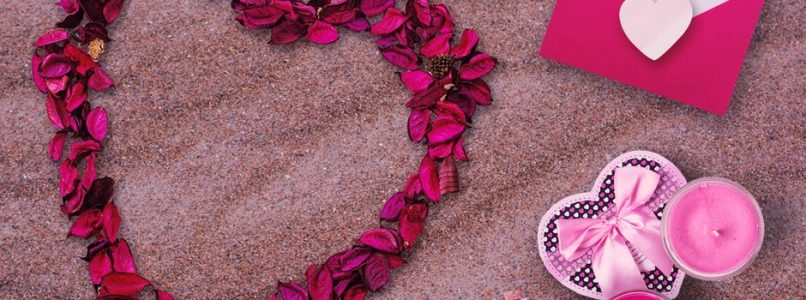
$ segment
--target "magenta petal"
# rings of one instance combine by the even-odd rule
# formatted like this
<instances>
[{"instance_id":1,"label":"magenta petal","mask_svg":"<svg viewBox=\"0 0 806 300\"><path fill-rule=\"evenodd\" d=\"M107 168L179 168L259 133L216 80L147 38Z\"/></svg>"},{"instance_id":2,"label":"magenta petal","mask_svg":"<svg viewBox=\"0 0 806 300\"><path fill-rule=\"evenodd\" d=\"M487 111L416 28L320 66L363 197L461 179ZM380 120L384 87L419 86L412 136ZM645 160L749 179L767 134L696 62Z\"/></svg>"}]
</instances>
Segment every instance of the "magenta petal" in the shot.
<instances>
[{"instance_id":1,"label":"magenta petal","mask_svg":"<svg viewBox=\"0 0 806 300\"><path fill-rule=\"evenodd\" d=\"M402 192L395 194L386 201L381 211L380 215L380 219L384 221L396 221L400 215L400 211L402 210L406 203L404 195Z\"/></svg>"},{"instance_id":2,"label":"magenta petal","mask_svg":"<svg viewBox=\"0 0 806 300\"><path fill-rule=\"evenodd\" d=\"M465 125L458 123L454 118L441 117L437 118L428 134L428 141L429 145L444 143L452 140L461 135L465 129Z\"/></svg>"},{"instance_id":3,"label":"magenta petal","mask_svg":"<svg viewBox=\"0 0 806 300\"><path fill-rule=\"evenodd\" d=\"M244 11L244 17L248 24L253 26L246 26L253 29L256 28L271 26L277 23L285 13L284 11L273 6L267 5L269 6L261 6L249 8Z\"/></svg>"},{"instance_id":4,"label":"magenta petal","mask_svg":"<svg viewBox=\"0 0 806 300\"><path fill-rule=\"evenodd\" d=\"M350 272L356 270L361 267L372 252L369 248L363 247L354 247L344 252L339 258L341 264L340 268L342 272Z\"/></svg>"},{"instance_id":5,"label":"magenta petal","mask_svg":"<svg viewBox=\"0 0 806 300\"><path fill-rule=\"evenodd\" d=\"M414 142L418 142L424 138L426 134L428 127L430 123L431 116L431 112L425 108L421 110L412 110L410 116L408 120L408 132L410 139Z\"/></svg>"},{"instance_id":6,"label":"magenta petal","mask_svg":"<svg viewBox=\"0 0 806 300\"><path fill-rule=\"evenodd\" d=\"M370 27L370 25L368 21L365 17L357 17L342 25L343 26L348 29L355 32L360 32L367 31Z\"/></svg>"},{"instance_id":7,"label":"magenta petal","mask_svg":"<svg viewBox=\"0 0 806 300\"><path fill-rule=\"evenodd\" d=\"M65 75L57 78L43 78L46 84L46 88L50 93L55 94L59 93L65 90L70 80L69 76Z\"/></svg>"},{"instance_id":8,"label":"magenta petal","mask_svg":"<svg viewBox=\"0 0 806 300\"><path fill-rule=\"evenodd\" d=\"M432 18L430 12L430 6L427 0L410 0L408 3L408 7L412 8L413 12L407 9L407 13L412 14L416 14L417 19L421 24L426 25L430 25Z\"/></svg>"},{"instance_id":9,"label":"magenta petal","mask_svg":"<svg viewBox=\"0 0 806 300\"><path fill-rule=\"evenodd\" d=\"M452 154L453 144L451 143L441 143L443 144L430 145L428 151L428 156L434 159L440 159L448 157Z\"/></svg>"},{"instance_id":10,"label":"magenta petal","mask_svg":"<svg viewBox=\"0 0 806 300\"><path fill-rule=\"evenodd\" d=\"M407 248L411 247L422 233L424 229L425 220L428 212L428 205L421 203L409 204L402 212L399 227L401 236L404 242L404 246Z\"/></svg>"},{"instance_id":11,"label":"magenta petal","mask_svg":"<svg viewBox=\"0 0 806 300\"><path fill-rule=\"evenodd\" d=\"M495 68L496 64L496 60L487 54L485 53L479 53L471 58L469 62L462 65L460 69L460 78L464 80L472 80L477 79L489 73Z\"/></svg>"},{"instance_id":12,"label":"magenta petal","mask_svg":"<svg viewBox=\"0 0 806 300\"><path fill-rule=\"evenodd\" d=\"M118 234L121 218L116 206L115 206L113 201L109 201L106 205L103 211L102 216L102 222L105 235L107 240L111 242L115 242Z\"/></svg>"},{"instance_id":13,"label":"magenta petal","mask_svg":"<svg viewBox=\"0 0 806 300\"><path fill-rule=\"evenodd\" d=\"M446 91L444 87L440 84L435 84L425 90L418 93L414 95L407 101L406 106L413 109L423 109L429 107L433 105L439 101L446 95Z\"/></svg>"},{"instance_id":14,"label":"magenta petal","mask_svg":"<svg viewBox=\"0 0 806 300\"><path fill-rule=\"evenodd\" d=\"M417 93L426 89L433 83L433 79L430 74L424 71L416 70L418 71L410 71L401 73L400 76L401 81L404 83L411 93Z\"/></svg>"},{"instance_id":15,"label":"magenta petal","mask_svg":"<svg viewBox=\"0 0 806 300\"><path fill-rule=\"evenodd\" d=\"M436 164L434 160L427 156L425 156L422 161L420 166L419 175L420 181L423 191L430 200L434 201L438 201L440 196L438 172Z\"/></svg>"},{"instance_id":16,"label":"magenta petal","mask_svg":"<svg viewBox=\"0 0 806 300\"><path fill-rule=\"evenodd\" d=\"M445 159L444 159L440 165L439 175L440 181L440 193L443 195L451 193L459 192L458 173L454 159L449 156Z\"/></svg>"},{"instance_id":17,"label":"magenta petal","mask_svg":"<svg viewBox=\"0 0 806 300\"><path fill-rule=\"evenodd\" d=\"M93 68L92 74L88 80L88 85L92 90L97 91L102 91L114 86L113 82L109 76L105 72L102 68L97 66Z\"/></svg>"},{"instance_id":18,"label":"magenta petal","mask_svg":"<svg viewBox=\"0 0 806 300\"><path fill-rule=\"evenodd\" d=\"M111 24L118 16L122 8L123 0L108 0L105 5L103 9L103 14L106 21Z\"/></svg>"},{"instance_id":19,"label":"magenta petal","mask_svg":"<svg viewBox=\"0 0 806 300\"><path fill-rule=\"evenodd\" d=\"M92 136L92 138L101 143L104 140L107 133L107 127L108 119L106 111L103 107L98 107L90 111L91 112L87 115L86 124L88 133Z\"/></svg>"},{"instance_id":20,"label":"magenta petal","mask_svg":"<svg viewBox=\"0 0 806 300\"><path fill-rule=\"evenodd\" d=\"M60 182L59 189L61 197L64 197L71 193L74 189L76 180L78 180L79 176L79 171L73 164L72 160L65 160L59 167Z\"/></svg>"},{"instance_id":21,"label":"magenta petal","mask_svg":"<svg viewBox=\"0 0 806 300\"><path fill-rule=\"evenodd\" d=\"M477 104L484 106L489 106L492 102L492 98L490 89L488 85L484 81L480 79L469 81L460 81L458 85L459 93L468 98L472 100Z\"/></svg>"},{"instance_id":22,"label":"magenta petal","mask_svg":"<svg viewBox=\"0 0 806 300\"><path fill-rule=\"evenodd\" d=\"M381 14L389 8L394 6L396 0L361 0L359 7L360 11L365 15L370 18L377 16Z\"/></svg>"},{"instance_id":23,"label":"magenta petal","mask_svg":"<svg viewBox=\"0 0 806 300\"><path fill-rule=\"evenodd\" d=\"M67 135L62 133L55 133L48 145L48 152L51 158L55 161L60 160L63 152L63 148L66 140Z\"/></svg>"},{"instance_id":24,"label":"magenta petal","mask_svg":"<svg viewBox=\"0 0 806 300\"><path fill-rule=\"evenodd\" d=\"M69 34L66 30L62 29L53 29L41 35L37 40L35 46L37 47L41 47L62 42L69 39Z\"/></svg>"},{"instance_id":25,"label":"magenta petal","mask_svg":"<svg viewBox=\"0 0 806 300\"><path fill-rule=\"evenodd\" d=\"M455 25L448 9L444 4L439 4L434 6L433 5L432 16L436 17L434 13L438 14L442 21L441 25L438 32L445 33L452 33Z\"/></svg>"},{"instance_id":26,"label":"magenta petal","mask_svg":"<svg viewBox=\"0 0 806 300\"><path fill-rule=\"evenodd\" d=\"M296 41L305 35L306 31L305 25L302 23L290 21L281 21L277 26L272 29L271 43L276 44L287 44L292 43Z\"/></svg>"},{"instance_id":27,"label":"magenta petal","mask_svg":"<svg viewBox=\"0 0 806 300\"><path fill-rule=\"evenodd\" d=\"M305 38L310 41L317 44L327 44L332 43L339 39L339 34L335 27L325 22L321 21L316 21L308 28L308 32Z\"/></svg>"},{"instance_id":28,"label":"magenta petal","mask_svg":"<svg viewBox=\"0 0 806 300\"><path fill-rule=\"evenodd\" d=\"M156 300L175 300L175 299L172 295L167 292L160 290L156 290Z\"/></svg>"},{"instance_id":29,"label":"magenta petal","mask_svg":"<svg viewBox=\"0 0 806 300\"><path fill-rule=\"evenodd\" d=\"M422 187L420 181L419 174L414 174L409 177L404 187L404 193L406 199L413 199L422 192Z\"/></svg>"},{"instance_id":30,"label":"magenta petal","mask_svg":"<svg viewBox=\"0 0 806 300\"><path fill-rule=\"evenodd\" d=\"M329 268L317 268L316 265L311 265L314 269L310 274L307 281L309 294L312 300L331 300L333 296L333 281Z\"/></svg>"},{"instance_id":31,"label":"magenta petal","mask_svg":"<svg viewBox=\"0 0 806 300\"><path fill-rule=\"evenodd\" d=\"M101 282L101 278L112 272L112 262L105 251L97 253L89 262L88 268L91 279L94 285L99 285Z\"/></svg>"},{"instance_id":32,"label":"magenta petal","mask_svg":"<svg viewBox=\"0 0 806 300\"><path fill-rule=\"evenodd\" d=\"M366 287L371 291L378 291L390 280L390 268L388 260L384 254L379 253L375 253L367 260L367 264L363 270L362 275Z\"/></svg>"},{"instance_id":33,"label":"magenta petal","mask_svg":"<svg viewBox=\"0 0 806 300\"><path fill-rule=\"evenodd\" d=\"M47 93L47 86L44 79L39 75L38 69L42 61L42 58L35 54L34 54L31 61L32 67L32 76L35 84L38 89L43 93Z\"/></svg>"},{"instance_id":34,"label":"magenta petal","mask_svg":"<svg viewBox=\"0 0 806 300\"><path fill-rule=\"evenodd\" d=\"M396 31L398 29L406 22L407 16L400 11L394 8L388 8L383 17L376 24L372 25L371 32L372 35L386 35Z\"/></svg>"},{"instance_id":35,"label":"magenta petal","mask_svg":"<svg viewBox=\"0 0 806 300\"><path fill-rule=\"evenodd\" d=\"M66 105L67 110L71 112L78 108L84 103L87 98L87 94L85 86L81 82L77 82L72 85L68 91L65 99Z\"/></svg>"},{"instance_id":36,"label":"magenta petal","mask_svg":"<svg viewBox=\"0 0 806 300\"><path fill-rule=\"evenodd\" d=\"M94 209L85 212L78 216L73 223L69 231L69 236L75 236L80 238L85 239L89 238L93 233L98 228L101 216L100 210Z\"/></svg>"},{"instance_id":37,"label":"magenta petal","mask_svg":"<svg viewBox=\"0 0 806 300\"><path fill-rule=\"evenodd\" d=\"M98 142L91 140L86 140L84 141L76 142L71 144L69 153L68 158L74 161L78 158L86 154L99 151L101 150L101 146Z\"/></svg>"},{"instance_id":38,"label":"magenta petal","mask_svg":"<svg viewBox=\"0 0 806 300\"><path fill-rule=\"evenodd\" d=\"M303 288L300 284L293 282L286 283L278 282L277 288L283 300L307 300L309 299L307 291Z\"/></svg>"},{"instance_id":39,"label":"magenta petal","mask_svg":"<svg viewBox=\"0 0 806 300\"><path fill-rule=\"evenodd\" d=\"M368 292L368 290L362 285L355 285L346 290L344 294L344 300L364 300Z\"/></svg>"},{"instance_id":40,"label":"magenta petal","mask_svg":"<svg viewBox=\"0 0 806 300\"><path fill-rule=\"evenodd\" d=\"M110 251L112 258L114 262L114 271L116 272L137 273L137 269L134 262L130 249L127 243L124 239L120 239L118 242L110 247Z\"/></svg>"},{"instance_id":41,"label":"magenta petal","mask_svg":"<svg viewBox=\"0 0 806 300\"><path fill-rule=\"evenodd\" d=\"M114 272L104 276L101 280L101 286L107 290L110 294L119 295L132 295L138 293L145 287L150 285L149 281L134 273L126 273Z\"/></svg>"},{"instance_id":42,"label":"magenta petal","mask_svg":"<svg viewBox=\"0 0 806 300\"><path fill-rule=\"evenodd\" d=\"M85 191L89 191L93 184L96 179L96 175L95 155L90 155L87 157L85 170L80 182L80 187Z\"/></svg>"},{"instance_id":43,"label":"magenta petal","mask_svg":"<svg viewBox=\"0 0 806 300\"><path fill-rule=\"evenodd\" d=\"M459 137L455 142L453 148L454 146L453 152L456 159L463 161L468 161L468 157L466 155L463 143L464 143L463 137Z\"/></svg>"},{"instance_id":44,"label":"magenta petal","mask_svg":"<svg viewBox=\"0 0 806 300\"><path fill-rule=\"evenodd\" d=\"M401 247L398 242L397 235L393 230L385 228L378 228L374 229L371 229L363 233L357 241L362 244L383 252L392 253L397 253L400 251Z\"/></svg>"},{"instance_id":45,"label":"magenta petal","mask_svg":"<svg viewBox=\"0 0 806 300\"><path fill-rule=\"evenodd\" d=\"M452 119L459 123L465 125L467 121L465 113L459 106L454 103L446 101L441 101L443 102L438 102L435 106L435 110L438 117Z\"/></svg>"},{"instance_id":46,"label":"magenta petal","mask_svg":"<svg viewBox=\"0 0 806 300\"><path fill-rule=\"evenodd\" d=\"M46 111L49 119L54 127L61 130L67 127L67 115L65 106L63 101L55 98L49 93L46 100Z\"/></svg>"},{"instance_id":47,"label":"magenta petal","mask_svg":"<svg viewBox=\"0 0 806 300\"><path fill-rule=\"evenodd\" d=\"M457 46L450 50L450 53L457 59L461 59L467 56L472 52L479 40L479 36L474 30L470 29L466 29L463 34L460 42Z\"/></svg>"},{"instance_id":48,"label":"magenta petal","mask_svg":"<svg viewBox=\"0 0 806 300\"><path fill-rule=\"evenodd\" d=\"M415 52L411 49L404 46L398 45L394 45L389 47L381 49L380 51L383 57L393 64L401 68L409 70L414 70L418 69L419 58Z\"/></svg>"},{"instance_id":49,"label":"magenta petal","mask_svg":"<svg viewBox=\"0 0 806 300\"><path fill-rule=\"evenodd\" d=\"M68 73L72 68L72 62L67 56L54 53L46 55L39 67L39 73L41 77L48 78L55 78L60 77Z\"/></svg>"},{"instance_id":50,"label":"magenta petal","mask_svg":"<svg viewBox=\"0 0 806 300\"><path fill-rule=\"evenodd\" d=\"M450 50L450 39L452 38L452 34L448 33L449 34L441 34L433 38L425 44L421 46L420 51L421 54L428 58L443 54L447 54Z\"/></svg>"},{"instance_id":51,"label":"magenta petal","mask_svg":"<svg viewBox=\"0 0 806 300\"><path fill-rule=\"evenodd\" d=\"M61 0L55 4L63 8L64 12L70 15L74 14L79 11L80 5L78 1L79 0Z\"/></svg>"}]
</instances>

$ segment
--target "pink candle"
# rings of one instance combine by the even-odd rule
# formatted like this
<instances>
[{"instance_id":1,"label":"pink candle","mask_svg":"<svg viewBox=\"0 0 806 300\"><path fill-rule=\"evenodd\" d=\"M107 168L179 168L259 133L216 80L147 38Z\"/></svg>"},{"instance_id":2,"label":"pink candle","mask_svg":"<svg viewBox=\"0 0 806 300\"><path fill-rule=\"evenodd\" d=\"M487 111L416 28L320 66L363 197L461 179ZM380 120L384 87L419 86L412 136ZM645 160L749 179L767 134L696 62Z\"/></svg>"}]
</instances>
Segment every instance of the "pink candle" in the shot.
<instances>
[{"instance_id":1,"label":"pink candle","mask_svg":"<svg viewBox=\"0 0 806 300\"><path fill-rule=\"evenodd\" d=\"M739 273L749 266L763 244L764 224L760 208L751 194L737 183L721 178L703 178L691 182L676 192L665 208L662 223L662 233L664 245L675 263L688 275L702 280L718 280L731 277Z\"/></svg>"},{"instance_id":2,"label":"pink candle","mask_svg":"<svg viewBox=\"0 0 806 300\"><path fill-rule=\"evenodd\" d=\"M633 291L635 292L630 292L619 295L611 300L665 300L666 298L654 293L649 292L645 291Z\"/></svg>"}]
</instances>

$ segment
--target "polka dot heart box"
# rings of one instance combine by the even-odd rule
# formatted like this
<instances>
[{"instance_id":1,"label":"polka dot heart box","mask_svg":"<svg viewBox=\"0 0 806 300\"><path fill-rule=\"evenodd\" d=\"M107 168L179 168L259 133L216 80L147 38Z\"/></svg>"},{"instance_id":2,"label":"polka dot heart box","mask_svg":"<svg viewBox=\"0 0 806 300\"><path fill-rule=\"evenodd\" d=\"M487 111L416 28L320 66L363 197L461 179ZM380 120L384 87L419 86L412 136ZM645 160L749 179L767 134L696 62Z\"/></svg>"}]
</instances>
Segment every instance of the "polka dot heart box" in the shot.
<instances>
[{"instance_id":1,"label":"polka dot heart box","mask_svg":"<svg viewBox=\"0 0 806 300\"><path fill-rule=\"evenodd\" d=\"M601 171L590 192L573 195L559 201L542 217L539 227L539 254L548 271L561 283L578 294L597 299L611 299L620 294L633 291L652 291L670 299L677 296L685 275L674 266L663 247L660 235L660 221L665 203L670 200L673 193L686 184L686 180L678 168L668 160L655 153L644 151L634 151L621 155L612 161Z\"/></svg>"}]
</instances>

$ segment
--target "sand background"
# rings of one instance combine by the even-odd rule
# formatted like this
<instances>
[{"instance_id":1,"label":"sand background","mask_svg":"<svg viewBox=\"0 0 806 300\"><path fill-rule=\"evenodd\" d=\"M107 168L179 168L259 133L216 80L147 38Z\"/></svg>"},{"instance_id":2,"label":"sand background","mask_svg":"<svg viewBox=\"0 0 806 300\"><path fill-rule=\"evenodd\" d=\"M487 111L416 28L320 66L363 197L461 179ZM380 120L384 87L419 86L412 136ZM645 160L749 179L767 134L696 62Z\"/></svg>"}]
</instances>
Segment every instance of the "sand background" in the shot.
<instances>
[{"instance_id":1,"label":"sand background","mask_svg":"<svg viewBox=\"0 0 806 300\"><path fill-rule=\"evenodd\" d=\"M110 30L113 41L101 61L119 86L115 91L90 98L110 111L110 135L97 168L118 181L116 200L124 218L122 235L132 243L140 272L183 299L263 299L277 280L301 279L306 266L348 246L356 235L374 224L381 204L417 167L423 148L406 141L407 94L366 34L345 33L338 43L324 47L303 43L287 46L268 46L268 33L247 31L234 23L228 0L174 1L128 0L121 17ZM538 57L537 52L555 1L471 1L447 0L459 28L475 28L482 37L481 48L497 57L501 64L489 78L496 103L476 116L474 128L466 138L471 162L460 165L463 190L434 208L424 236L410 265L394 273L392 283L371 299L502 299L505 291L521 288L530 299L579 298L551 278L536 253L536 227L544 211L564 196L588 190L602 166L621 153L638 148L655 151L675 162L689 179L710 175L728 177L745 185L761 203L767 224L765 245L753 267L735 279L715 284L687 278L680 298L804 299L806 270L802 240L806 240L806 140L806 4L801 0L769 0L765 5L727 116L719 117ZM58 211L56 164L47 159L45 147L53 130L45 116L44 97L34 88L30 76L31 43L64 15L52 0L0 1L0 74L4 91L0 112L0 299L91 299L93 294L82 256L86 242L63 238L70 224Z\"/></svg>"}]
</instances>

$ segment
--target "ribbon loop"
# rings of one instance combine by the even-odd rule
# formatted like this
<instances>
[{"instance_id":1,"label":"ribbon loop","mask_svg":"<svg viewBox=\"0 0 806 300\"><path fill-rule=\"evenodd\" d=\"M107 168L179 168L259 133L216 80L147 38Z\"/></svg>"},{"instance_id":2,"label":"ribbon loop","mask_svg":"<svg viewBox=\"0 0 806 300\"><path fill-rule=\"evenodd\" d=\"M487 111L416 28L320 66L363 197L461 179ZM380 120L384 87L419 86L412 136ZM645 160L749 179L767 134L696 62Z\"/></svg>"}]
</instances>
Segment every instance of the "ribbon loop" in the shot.
<instances>
[{"instance_id":1,"label":"ribbon loop","mask_svg":"<svg viewBox=\"0 0 806 300\"><path fill-rule=\"evenodd\" d=\"M660 221L652 214L642 208L650 200L660 180L660 176L654 172L640 167L627 166L616 169L614 176L614 216L607 220L597 219L558 219L557 224L560 254L568 261L576 260L589 251L593 251L592 268L605 297L610 298L627 291L645 289L645 285L639 269L627 244L631 245L662 271L666 274L671 274L673 263L663 248L660 233Z\"/></svg>"}]
</instances>

